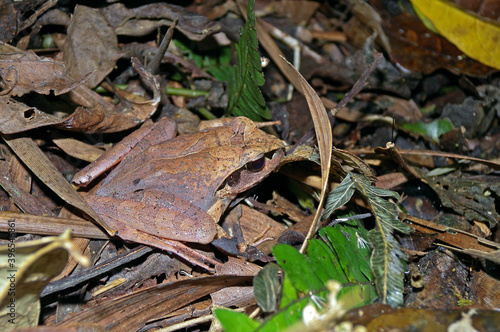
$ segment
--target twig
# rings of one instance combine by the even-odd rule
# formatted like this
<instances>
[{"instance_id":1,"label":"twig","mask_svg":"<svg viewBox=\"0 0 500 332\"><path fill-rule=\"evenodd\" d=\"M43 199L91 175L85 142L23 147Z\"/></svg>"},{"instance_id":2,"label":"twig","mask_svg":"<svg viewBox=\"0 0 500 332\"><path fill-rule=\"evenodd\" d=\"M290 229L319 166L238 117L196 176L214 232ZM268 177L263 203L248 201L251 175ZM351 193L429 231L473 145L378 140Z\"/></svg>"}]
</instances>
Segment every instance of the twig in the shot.
<instances>
[{"instance_id":1,"label":"twig","mask_svg":"<svg viewBox=\"0 0 500 332\"><path fill-rule=\"evenodd\" d=\"M332 126L333 126L335 119L335 114L338 112L360 92L364 87L370 75L382 60L382 56L379 52L375 52L374 57L374 61L365 69L360 77L348 93L344 97L329 113L328 117ZM291 148L287 151L287 155L289 155L299 146L312 139L315 135L314 130L310 130Z\"/></svg>"},{"instance_id":2,"label":"twig","mask_svg":"<svg viewBox=\"0 0 500 332\"><path fill-rule=\"evenodd\" d=\"M155 75L159 73L159 69L161 61L164 55L173 36L174 30L179 20L179 18L177 18L172 24L169 28L162 41L156 53L151 61L147 66L147 68L151 74Z\"/></svg>"}]
</instances>

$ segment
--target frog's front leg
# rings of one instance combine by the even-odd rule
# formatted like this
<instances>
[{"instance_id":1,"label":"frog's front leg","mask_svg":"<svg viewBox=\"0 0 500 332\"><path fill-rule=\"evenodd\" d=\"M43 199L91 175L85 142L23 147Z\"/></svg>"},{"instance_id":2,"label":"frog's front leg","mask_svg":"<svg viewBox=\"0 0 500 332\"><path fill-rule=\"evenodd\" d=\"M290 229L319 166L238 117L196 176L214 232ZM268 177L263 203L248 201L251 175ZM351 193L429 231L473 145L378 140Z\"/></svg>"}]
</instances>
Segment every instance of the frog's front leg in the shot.
<instances>
[{"instance_id":1,"label":"frog's front leg","mask_svg":"<svg viewBox=\"0 0 500 332\"><path fill-rule=\"evenodd\" d=\"M170 139L175 136L176 130L176 123L164 117L160 119L157 123L148 122L116 144L109 150L105 152L95 161L77 173L73 179L73 183L80 186L85 186L97 177L102 174L113 166L117 164L126 156L132 156L143 151L149 146L163 142Z\"/></svg>"}]
</instances>

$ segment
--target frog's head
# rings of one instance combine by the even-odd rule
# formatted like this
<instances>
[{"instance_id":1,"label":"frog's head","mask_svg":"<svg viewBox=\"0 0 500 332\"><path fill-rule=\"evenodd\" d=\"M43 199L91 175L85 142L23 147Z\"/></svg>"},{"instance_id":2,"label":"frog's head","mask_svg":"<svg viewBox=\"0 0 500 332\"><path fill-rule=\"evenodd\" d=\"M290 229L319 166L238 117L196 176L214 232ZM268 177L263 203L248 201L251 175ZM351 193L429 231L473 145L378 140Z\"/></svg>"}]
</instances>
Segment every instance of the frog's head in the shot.
<instances>
[{"instance_id":1,"label":"frog's head","mask_svg":"<svg viewBox=\"0 0 500 332\"><path fill-rule=\"evenodd\" d=\"M238 155L238 161L235 165L235 169L226 177L224 182L219 188L216 195L220 198L228 198L233 197L253 187L260 182L276 169L284 155L284 142L277 138L259 129L256 123L245 117L236 117L229 125L232 131L232 133L227 142L227 149Z\"/></svg>"}]
</instances>

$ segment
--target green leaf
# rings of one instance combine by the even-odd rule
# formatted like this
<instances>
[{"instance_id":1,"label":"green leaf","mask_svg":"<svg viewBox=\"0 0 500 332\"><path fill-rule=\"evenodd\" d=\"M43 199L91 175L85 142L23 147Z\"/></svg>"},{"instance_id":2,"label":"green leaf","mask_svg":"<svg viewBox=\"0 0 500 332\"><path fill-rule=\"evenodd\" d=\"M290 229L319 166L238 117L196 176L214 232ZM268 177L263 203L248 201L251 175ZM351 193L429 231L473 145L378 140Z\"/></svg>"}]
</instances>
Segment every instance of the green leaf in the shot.
<instances>
[{"instance_id":1,"label":"green leaf","mask_svg":"<svg viewBox=\"0 0 500 332\"><path fill-rule=\"evenodd\" d=\"M255 27L255 15L254 10L255 4L255 0L249 0L247 10L247 21L243 29L238 43L235 47L237 56L237 65L228 69L228 105L226 109L225 115L245 116L255 121L260 121L263 119L270 119L272 116L270 111L267 107L259 87L263 85L265 81L262 72L262 68L260 56L258 50L258 42Z\"/></svg>"},{"instance_id":2,"label":"green leaf","mask_svg":"<svg viewBox=\"0 0 500 332\"><path fill-rule=\"evenodd\" d=\"M372 211L376 221L375 229L364 235L354 233L349 235L351 239L347 239L349 241L355 238L357 243L366 237L373 248L370 267L374 274L378 293L383 302L394 306L401 305L403 301L404 260L406 256L397 240L393 237L392 232L396 230L407 234L413 230L398 219L398 212L394 204L382 197L391 197L399 201L400 197L396 192L374 187L366 176L350 172L339 185L329 194L326 205L324 218L328 217L339 207L346 204L356 189L362 195ZM344 263L342 267L349 279L364 280L359 272L363 273L367 280L372 280L371 274L363 260L353 261L352 253L358 249L348 246L346 238L337 233L341 229L336 227L335 229L326 229L322 236L327 235L338 257L347 257L346 262L362 268L350 269ZM360 252L361 256L368 252ZM341 231L346 234L345 230Z\"/></svg>"},{"instance_id":3,"label":"green leaf","mask_svg":"<svg viewBox=\"0 0 500 332\"><path fill-rule=\"evenodd\" d=\"M240 332L250 332L254 331L258 328L260 324L247 316L246 314L225 309L217 309L213 311L217 318L221 323L223 327L226 332L233 332L231 331Z\"/></svg>"},{"instance_id":4,"label":"green leaf","mask_svg":"<svg viewBox=\"0 0 500 332\"><path fill-rule=\"evenodd\" d=\"M335 228L327 227L320 230L320 234L323 240L312 239L307 250L307 256L302 254L295 248L289 245L279 244L273 248L273 253L284 273L281 302L279 310L268 317L257 331L281 331L301 321L304 307L311 302L318 303L318 299L325 299L329 292L326 285L329 280L336 280L344 284L338 296L338 300L346 310L373 302L377 295L373 282L374 278L369 265L370 250L369 246L360 246L358 239L366 236L367 232L361 225L360 221L354 219L343 225L336 225ZM266 302L272 302L269 296L265 295ZM271 272L275 267L269 267ZM274 289L273 286L266 289Z\"/></svg>"},{"instance_id":5,"label":"green leaf","mask_svg":"<svg viewBox=\"0 0 500 332\"><path fill-rule=\"evenodd\" d=\"M288 276L286 274L283 280L282 291L282 295L281 299L280 308L286 307L286 306L298 299L298 292L296 288L293 285Z\"/></svg>"},{"instance_id":6,"label":"green leaf","mask_svg":"<svg viewBox=\"0 0 500 332\"><path fill-rule=\"evenodd\" d=\"M332 243L337 257L341 257L340 263L343 271L346 276L347 282L369 282L373 280L366 277L371 275L371 269L367 260L360 253L360 248L357 247L357 239L355 235L346 232L346 228L341 225L336 225L336 227L324 227L323 232Z\"/></svg>"},{"instance_id":7,"label":"green leaf","mask_svg":"<svg viewBox=\"0 0 500 332\"><path fill-rule=\"evenodd\" d=\"M319 278L314 271L313 267L306 255L303 255L295 248L291 246L282 244L277 244L273 249L273 254L279 264L283 269L296 289L301 292L305 292L319 290L324 287L324 283Z\"/></svg>"},{"instance_id":8,"label":"green leaf","mask_svg":"<svg viewBox=\"0 0 500 332\"><path fill-rule=\"evenodd\" d=\"M293 303L278 312L274 315L268 319L259 327L258 332L271 332L282 331L296 323L302 320L302 310L307 304L309 300L305 298L297 302Z\"/></svg>"},{"instance_id":9,"label":"green leaf","mask_svg":"<svg viewBox=\"0 0 500 332\"><path fill-rule=\"evenodd\" d=\"M322 241L315 239L311 239L307 251L308 255L314 269L316 273L323 283L326 283L326 281L333 279L338 281L344 284L349 282L345 274L337 257L330 247Z\"/></svg>"},{"instance_id":10,"label":"green leaf","mask_svg":"<svg viewBox=\"0 0 500 332\"><path fill-rule=\"evenodd\" d=\"M402 124L402 128L403 128L411 132L426 136L430 138L435 142L439 142L439 137L444 134L455 128L447 119L439 119L428 123L421 122L411 123L406 123Z\"/></svg>"}]
</instances>

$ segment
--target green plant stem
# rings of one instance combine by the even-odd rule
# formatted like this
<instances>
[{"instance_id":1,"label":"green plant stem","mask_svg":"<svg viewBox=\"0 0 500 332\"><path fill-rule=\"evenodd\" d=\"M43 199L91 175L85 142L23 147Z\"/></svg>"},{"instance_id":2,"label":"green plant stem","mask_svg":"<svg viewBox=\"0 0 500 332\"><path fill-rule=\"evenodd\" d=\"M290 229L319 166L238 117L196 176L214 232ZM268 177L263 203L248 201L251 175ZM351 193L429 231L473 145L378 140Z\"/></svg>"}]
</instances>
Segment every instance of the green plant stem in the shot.
<instances>
[{"instance_id":1,"label":"green plant stem","mask_svg":"<svg viewBox=\"0 0 500 332\"><path fill-rule=\"evenodd\" d=\"M204 107L199 107L197 110L202 117L208 120L218 119L217 118L217 117L206 108Z\"/></svg>"},{"instance_id":2,"label":"green plant stem","mask_svg":"<svg viewBox=\"0 0 500 332\"><path fill-rule=\"evenodd\" d=\"M209 96L209 92L205 91L193 90L181 88L167 87L163 92L168 95L173 95L189 97L196 97L203 96L207 97Z\"/></svg>"}]
</instances>

